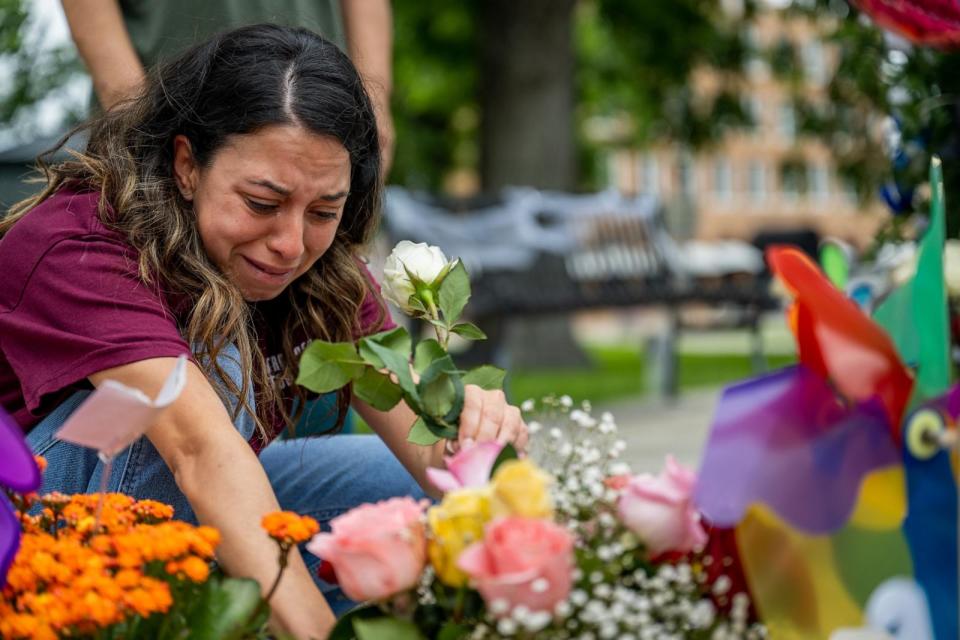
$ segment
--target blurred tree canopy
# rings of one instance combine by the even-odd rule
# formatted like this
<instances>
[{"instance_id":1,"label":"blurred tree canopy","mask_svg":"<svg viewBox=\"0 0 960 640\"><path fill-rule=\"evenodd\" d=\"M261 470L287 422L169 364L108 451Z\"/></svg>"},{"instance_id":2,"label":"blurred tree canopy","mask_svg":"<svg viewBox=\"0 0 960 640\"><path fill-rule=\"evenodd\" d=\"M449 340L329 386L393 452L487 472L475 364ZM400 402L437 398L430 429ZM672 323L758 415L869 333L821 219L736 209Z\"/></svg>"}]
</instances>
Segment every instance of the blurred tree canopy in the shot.
<instances>
[{"instance_id":1,"label":"blurred tree canopy","mask_svg":"<svg viewBox=\"0 0 960 640\"><path fill-rule=\"evenodd\" d=\"M934 153L942 156L948 209L960 205L960 72L960 54L912 46L901 38L887 34L844 0L793 0L790 12L816 17L831 26L826 38L837 50L836 70L828 86L827 99L819 104L798 103L800 132L823 139L833 151L840 173L856 186L863 199L878 193L898 215L886 233L898 237L904 220L914 213L925 213L928 205L927 189L921 187L927 183L930 158ZM954 238L960 229L958 215L948 215L948 234Z\"/></svg>"},{"instance_id":2,"label":"blurred tree canopy","mask_svg":"<svg viewBox=\"0 0 960 640\"><path fill-rule=\"evenodd\" d=\"M738 16L723 12L720 0L674 0L668 3L627 0L580 0L575 3L559 2L526 31L526 40L545 66L561 64L564 52L554 49L557 39L540 37L557 30L546 23L570 20L570 41L562 46L572 48L574 67L568 90L575 106L569 128L576 133L577 172L576 187L596 188L598 180L595 143L587 131L614 126L619 144L638 144L667 139L696 147L716 139L728 127L750 124L736 91L741 69L750 52L742 28L755 9L753 1L746 0ZM391 181L432 190L441 189L451 169L484 167L483 154L491 145L484 137L495 134L484 123L501 123L492 111L509 108L504 99L485 99L495 67L488 64L492 50L521 46L507 25L530 22L530 3L465 1L458 3L426 0L395 3L395 50L394 109L399 147ZM696 95L689 83L691 70L706 63L718 70L721 89L706 99ZM529 91L537 91L538 80L563 81L547 68L539 78L528 68ZM517 133L516 145L524 144L522 131Z\"/></svg>"},{"instance_id":3,"label":"blurred tree canopy","mask_svg":"<svg viewBox=\"0 0 960 640\"><path fill-rule=\"evenodd\" d=\"M29 13L30 3L23 0L0 0L0 75L4 80L0 85L0 128L6 130L5 143L26 141L41 133L42 124L36 116L36 109L43 100L66 92L68 80L76 77L82 68L72 45L53 47L42 46L45 35L43 27ZM55 129L76 121L83 113L65 109L60 111L61 122L46 123Z\"/></svg>"},{"instance_id":4,"label":"blurred tree canopy","mask_svg":"<svg viewBox=\"0 0 960 640\"><path fill-rule=\"evenodd\" d=\"M391 181L438 191L458 168L480 173L485 186L495 188L513 179L523 183L525 167L544 165L531 181L561 188L595 188L598 183L597 141L605 127L617 129L614 143L627 145L667 139L695 147L715 139L727 127L749 124L736 92L739 74L748 51L741 22L752 15L755 0L743 0L740 16L721 10L721 0L674 0L666 3L623 0L465 0L455 3L438 0L394 1L395 45L394 113L397 129L397 154ZM57 92L80 67L72 46L41 50L27 41L29 3L22 0L0 0L0 65L6 65L8 82L0 87L0 123L29 137L31 120L25 117L38 102ZM689 83L690 71L706 63L718 69L723 80L720 91L706 98L694 95ZM551 181L551 173L570 173ZM566 153L570 161L554 162Z\"/></svg>"}]
</instances>

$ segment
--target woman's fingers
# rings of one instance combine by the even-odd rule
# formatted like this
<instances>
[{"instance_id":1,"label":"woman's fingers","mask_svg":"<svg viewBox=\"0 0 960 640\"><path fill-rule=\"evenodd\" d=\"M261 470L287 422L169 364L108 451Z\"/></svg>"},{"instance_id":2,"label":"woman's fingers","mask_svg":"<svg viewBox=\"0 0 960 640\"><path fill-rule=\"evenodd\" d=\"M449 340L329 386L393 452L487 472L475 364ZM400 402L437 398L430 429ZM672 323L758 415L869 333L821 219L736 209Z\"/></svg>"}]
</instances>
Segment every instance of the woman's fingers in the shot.
<instances>
[{"instance_id":1,"label":"woman's fingers","mask_svg":"<svg viewBox=\"0 0 960 640\"><path fill-rule=\"evenodd\" d=\"M483 405L483 396L473 391L477 388L472 385L466 385L465 390L464 405L460 417L458 442L460 446L468 446L475 442L479 428Z\"/></svg>"},{"instance_id":2,"label":"woman's fingers","mask_svg":"<svg viewBox=\"0 0 960 640\"><path fill-rule=\"evenodd\" d=\"M520 410L516 407L509 405L503 392L499 390L484 390L473 385L467 385L465 389L464 407L461 413L459 444L468 446L474 442L498 441L502 443L511 442L520 450L525 448L528 436L526 426L523 422Z\"/></svg>"}]
</instances>

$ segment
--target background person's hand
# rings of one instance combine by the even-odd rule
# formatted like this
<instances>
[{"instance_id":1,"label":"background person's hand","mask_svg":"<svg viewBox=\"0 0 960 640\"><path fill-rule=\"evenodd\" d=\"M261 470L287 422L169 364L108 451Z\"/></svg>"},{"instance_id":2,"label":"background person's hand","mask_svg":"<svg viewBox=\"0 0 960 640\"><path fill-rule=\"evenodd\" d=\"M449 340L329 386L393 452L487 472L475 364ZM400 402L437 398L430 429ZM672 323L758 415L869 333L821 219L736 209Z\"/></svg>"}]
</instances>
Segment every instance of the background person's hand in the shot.
<instances>
[{"instance_id":1,"label":"background person's hand","mask_svg":"<svg viewBox=\"0 0 960 640\"><path fill-rule=\"evenodd\" d=\"M527 425L523 422L519 408L508 403L502 390L486 390L474 385L466 385L464 403L460 418L459 436L457 444L461 447L477 442L494 441L513 444L519 453L526 449L528 438Z\"/></svg>"}]
</instances>

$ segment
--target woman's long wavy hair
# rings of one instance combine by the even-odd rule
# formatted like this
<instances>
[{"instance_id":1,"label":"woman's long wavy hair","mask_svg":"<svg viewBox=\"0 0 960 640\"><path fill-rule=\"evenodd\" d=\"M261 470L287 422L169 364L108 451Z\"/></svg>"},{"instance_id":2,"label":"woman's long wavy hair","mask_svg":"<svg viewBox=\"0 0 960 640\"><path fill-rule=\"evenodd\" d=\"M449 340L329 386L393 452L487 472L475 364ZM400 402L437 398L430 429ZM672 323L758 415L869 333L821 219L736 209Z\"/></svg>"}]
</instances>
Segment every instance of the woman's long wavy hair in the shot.
<instances>
[{"instance_id":1,"label":"woman's long wavy hair","mask_svg":"<svg viewBox=\"0 0 960 640\"><path fill-rule=\"evenodd\" d=\"M206 375L223 379L226 389L214 385L236 413L251 408L246 400L252 387L257 390L255 414L260 435L267 439L279 413L288 428L293 426L306 402L306 392L294 384L298 368L297 339L301 335L333 341L348 341L356 338L360 304L371 288L355 253L376 227L381 201L379 145L374 111L355 67L336 46L308 30L258 24L227 32L196 46L150 72L140 95L79 126L38 161L46 185L39 194L15 205L0 225L1 238L18 220L65 185L100 191L99 216L104 224L123 233L138 253L141 280L172 298L187 301L179 320L181 333L193 347ZM338 139L349 153L351 168L350 192L334 242L316 265L284 291L290 311L280 331L285 368L271 380L258 341L251 309L239 291L209 259L199 235L194 210L176 186L173 169L173 139L180 133L188 138L197 164L206 168L232 136L249 134L269 125L295 125L309 132ZM221 369L217 357L228 344L236 345L242 370L251 372L238 387ZM45 160L83 129L90 135L84 150L55 165ZM337 429L342 425L351 392L346 387L337 396ZM292 412L282 400L288 386L295 399ZM381 303L380 323L386 313Z\"/></svg>"}]
</instances>

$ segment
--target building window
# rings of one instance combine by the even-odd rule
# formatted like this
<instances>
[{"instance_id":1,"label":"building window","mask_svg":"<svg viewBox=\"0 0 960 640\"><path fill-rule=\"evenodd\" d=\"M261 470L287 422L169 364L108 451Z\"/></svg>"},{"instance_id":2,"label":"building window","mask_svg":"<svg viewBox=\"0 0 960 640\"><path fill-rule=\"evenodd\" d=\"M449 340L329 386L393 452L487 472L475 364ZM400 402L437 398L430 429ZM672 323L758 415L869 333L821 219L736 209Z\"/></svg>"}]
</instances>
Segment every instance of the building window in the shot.
<instances>
[{"instance_id":1,"label":"building window","mask_svg":"<svg viewBox=\"0 0 960 640\"><path fill-rule=\"evenodd\" d=\"M660 192L659 185L659 166L657 158L652 154L645 154L641 159L640 167L639 184L640 193L654 196L658 196Z\"/></svg>"},{"instance_id":2,"label":"building window","mask_svg":"<svg viewBox=\"0 0 960 640\"><path fill-rule=\"evenodd\" d=\"M679 159L679 185L681 194L688 198L694 198L696 193L696 168L694 160L690 153L686 152L682 152Z\"/></svg>"},{"instance_id":3,"label":"building window","mask_svg":"<svg viewBox=\"0 0 960 640\"><path fill-rule=\"evenodd\" d=\"M766 183L767 179L765 165L759 161L752 161L749 166L748 179L748 190L752 201L759 202L765 200L767 195L767 187Z\"/></svg>"},{"instance_id":4,"label":"building window","mask_svg":"<svg viewBox=\"0 0 960 640\"><path fill-rule=\"evenodd\" d=\"M826 68L824 50L822 43L816 40L812 40L803 44L802 55L805 76L808 81L819 86L824 84L827 80Z\"/></svg>"},{"instance_id":5,"label":"building window","mask_svg":"<svg viewBox=\"0 0 960 640\"><path fill-rule=\"evenodd\" d=\"M794 144L796 137L796 114L794 106L792 102L786 102L780 105L779 111L778 126L780 134L787 143Z\"/></svg>"},{"instance_id":6,"label":"building window","mask_svg":"<svg viewBox=\"0 0 960 640\"><path fill-rule=\"evenodd\" d=\"M829 175L827 167L821 164L813 164L808 167L808 172L809 194L817 201L826 201L829 197Z\"/></svg>"},{"instance_id":7,"label":"building window","mask_svg":"<svg viewBox=\"0 0 960 640\"><path fill-rule=\"evenodd\" d=\"M733 190L732 179L732 169L728 158L721 157L714 160L714 191L717 197L722 200L727 201L731 199Z\"/></svg>"},{"instance_id":8,"label":"building window","mask_svg":"<svg viewBox=\"0 0 960 640\"><path fill-rule=\"evenodd\" d=\"M751 127L754 132L761 132L763 128L764 113L762 100L755 96L748 96L743 99L743 109L749 117L751 121Z\"/></svg>"},{"instance_id":9,"label":"building window","mask_svg":"<svg viewBox=\"0 0 960 640\"><path fill-rule=\"evenodd\" d=\"M797 201L800 194L805 193L807 189L807 173L805 165L801 162L795 161L785 161L780 168L781 187L785 200L792 203Z\"/></svg>"}]
</instances>

